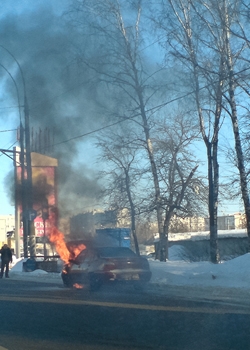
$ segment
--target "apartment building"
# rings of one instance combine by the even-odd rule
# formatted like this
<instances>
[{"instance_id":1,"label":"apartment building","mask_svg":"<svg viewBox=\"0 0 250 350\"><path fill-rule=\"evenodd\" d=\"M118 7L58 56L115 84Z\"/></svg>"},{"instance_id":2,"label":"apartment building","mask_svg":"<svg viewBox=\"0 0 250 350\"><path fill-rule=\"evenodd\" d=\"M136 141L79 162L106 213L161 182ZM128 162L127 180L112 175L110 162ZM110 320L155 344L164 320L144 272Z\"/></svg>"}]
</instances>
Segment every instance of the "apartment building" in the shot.
<instances>
[{"instance_id":1,"label":"apartment building","mask_svg":"<svg viewBox=\"0 0 250 350\"><path fill-rule=\"evenodd\" d=\"M5 243L7 243L7 232L14 231L15 227L15 216L10 214L11 215L0 215L0 247Z\"/></svg>"}]
</instances>

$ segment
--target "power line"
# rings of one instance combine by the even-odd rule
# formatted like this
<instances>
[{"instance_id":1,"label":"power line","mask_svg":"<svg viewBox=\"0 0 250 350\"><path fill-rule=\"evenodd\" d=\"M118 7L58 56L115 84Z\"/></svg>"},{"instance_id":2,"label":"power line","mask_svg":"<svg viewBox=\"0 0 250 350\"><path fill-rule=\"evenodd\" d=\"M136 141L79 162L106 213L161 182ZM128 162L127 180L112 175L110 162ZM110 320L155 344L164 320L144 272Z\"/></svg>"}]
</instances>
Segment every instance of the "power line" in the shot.
<instances>
[{"instance_id":1,"label":"power line","mask_svg":"<svg viewBox=\"0 0 250 350\"><path fill-rule=\"evenodd\" d=\"M126 118L122 120L120 120L118 121L113 123L94 130L77 136L71 138L67 140L62 141L54 144L54 146L61 144L66 143L75 139L76 139L90 135L97 132L101 131L105 129L113 126L123 122L132 118Z\"/></svg>"},{"instance_id":2,"label":"power line","mask_svg":"<svg viewBox=\"0 0 250 350\"><path fill-rule=\"evenodd\" d=\"M55 144L56 145L63 144L61 143L66 143L72 140L87 136L103 130L128 120L131 120L136 117L140 115L141 114L137 114L130 118L126 118L100 128L89 132L87 133L76 136L69 139ZM192 91L187 93L183 95L172 99L164 103L146 110L146 113L165 107L167 105L172 103L189 96L196 92L195 91L195 90ZM200 88L199 91L200 91L212 85L212 83L210 84L208 84ZM238 74L250 69L250 67L236 73Z\"/></svg>"},{"instance_id":3,"label":"power line","mask_svg":"<svg viewBox=\"0 0 250 350\"><path fill-rule=\"evenodd\" d=\"M141 114L138 114L130 118L125 118L116 122L90 132L73 137L69 139L55 144L56 145L57 145L69 142L69 141L87 136L103 130L112 126L116 125L125 121L129 119L132 119ZM155 113L154 112L172 103L187 97L195 93L196 91L195 89L182 95L178 97L176 97L166 102L159 105L153 107L147 110L146 109L146 113L151 112ZM57 96L53 97L50 101L55 99L70 91L71 91L83 84L85 83L83 82ZM204 85L204 86L199 88L199 92L200 91L209 87L213 85L214 83L215 82ZM238 72L233 74L236 75L242 73L250 69L250 67L247 67ZM38 106L31 108L34 109Z\"/></svg>"},{"instance_id":4,"label":"power line","mask_svg":"<svg viewBox=\"0 0 250 350\"><path fill-rule=\"evenodd\" d=\"M9 132L16 131L19 129L17 128L13 129L5 130L0 130L0 133L5 132Z\"/></svg>"},{"instance_id":5,"label":"power line","mask_svg":"<svg viewBox=\"0 0 250 350\"><path fill-rule=\"evenodd\" d=\"M81 138L95 133L123 122L129 119L132 119L141 114L137 114L131 118L125 118L116 122L113 123L83 134L75 136L69 139L56 143L55 145L66 143L75 139ZM148 109L145 113L151 112L155 113L154 112L174 102L178 101L191 95L195 93L196 90L192 90L180 96L174 98L166 102ZM60 94L55 96L40 103L35 106L31 107L30 110L33 110L37 108L42 104L49 101L53 101L64 95L69 92L85 84L86 84L86 82L82 82L65 91ZM200 88L199 87L199 91L209 87L215 83L210 83ZM249 67L233 74L235 75L239 74L250 69L250 67ZM11 130L6 130L0 131L1 132L17 131L16 130L18 129L13 129ZM5 108L15 108L14 106L12 107L2 107Z\"/></svg>"},{"instance_id":6,"label":"power line","mask_svg":"<svg viewBox=\"0 0 250 350\"><path fill-rule=\"evenodd\" d=\"M18 108L20 108L20 106L16 105L17 106L12 106L0 107L0 110L5 109Z\"/></svg>"}]
</instances>

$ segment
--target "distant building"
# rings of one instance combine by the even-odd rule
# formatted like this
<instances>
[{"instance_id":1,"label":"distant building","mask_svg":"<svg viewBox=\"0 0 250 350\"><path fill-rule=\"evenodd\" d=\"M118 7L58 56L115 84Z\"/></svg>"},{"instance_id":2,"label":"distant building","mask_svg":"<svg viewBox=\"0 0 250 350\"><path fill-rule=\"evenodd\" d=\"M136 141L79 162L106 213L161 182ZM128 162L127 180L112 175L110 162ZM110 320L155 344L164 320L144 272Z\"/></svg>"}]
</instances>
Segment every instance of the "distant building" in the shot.
<instances>
[{"instance_id":1,"label":"distant building","mask_svg":"<svg viewBox=\"0 0 250 350\"><path fill-rule=\"evenodd\" d=\"M97 228L112 227L114 228L117 227L117 220L118 222L116 211L107 211L95 210L91 212L82 213L70 218L70 234L78 238L83 237L87 238L94 235Z\"/></svg>"},{"instance_id":2,"label":"distant building","mask_svg":"<svg viewBox=\"0 0 250 350\"><path fill-rule=\"evenodd\" d=\"M205 229L206 223L205 218L196 216L192 217L187 217L183 218L175 216L173 216L170 223L169 232L173 233L190 232L195 232L204 231Z\"/></svg>"},{"instance_id":3,"label":"distant building","mask_svg":"<svg viewBox=\"0 0 250 350\"><path fill-rule=\"evenodd\" d=\"M193 216L195 217L188 217L183 219L183 220L188 228L188 230L186 231L192 232L196 232L203 231L205 228L205 223L206 225L205 218L201 217Z\"/></svg>"},{"instance_id":4,"label":"distant building","mask_svg":"<svg viewBox=\"0 0 250 350\"><path fill-rule=\"evenodd\" d=\"M129 228L131 224L127 209L125 209L119 212L110 210L105 211L99 210L95 210L91 212L82 213L70 218L70 232L72 236L79 238L93 236L98 228ZM175 216L171 219L169 230L170 234L179 233L191 233L209 231L209 218L195 216L191 217L182 218ZM245 214L238 213L228 215L218 216L217 220L218 226L218 230L233 230L246 228L246 223ZM152 238L153 234L157 233L157 222L148 224L147 229L143 226L137 225L137 232L140 242L144 242L144 241Z\"/></svg>"},{"instance_id":5,"label":"distant building","mask_svg":"<svg viewBox=\"0 0 250 350\"><path fill-rule=\"evenodd\" d=\"M8 242L7 237L7 232L13 232L15 229L15 216L13 215L0 215L0 245L2 246L3 244Z\"/></svg>"},{"instance_id":6,"label":"distant building","mask_svg":"<svg viewBox=\"0 0 250 350\"><path fill-rule=\"evenodd\" d=\"M125 208L117 212L117 222L116 226L119 227L127 227L127 228L131 226L131 219L129 211L127 208Z\"/></svg>"},{"instance_id":7,"label":"distant building","mask_svg":"<svg viewBox=\"0 0 250 350\"><path fill-rule=\"evenodd\" d=\"M120 211L114 210L105 210L98 209L100 210L94 210L90 212L81 213L75 216L70 218L70 234L76 238L94 236L96 232L96 229L111 228L130 228L131 222L130 224L130 219L128 214L128 210L126 209Z\"/></svg>"},{"instance_id":8,"label":"distant building","mask_svg":"<svg viewBox=\"0 0 250 350\"><path fill-rule=\"evenodd\" d=\"M171 222L170 232L194 232L209 231L209 218L198 217L176 218L174 217ZM245 214L239 213L234 213L234 214L218 216L217 219L218 230L228 230L241 229L246 228L246 221Z\"/></svg>"},{"instance_id":9,"label":"distant building","mask_svg":"<svg viewBox=\"0 0 250 350\"><path fill-rule=\"evenodd\" d=\"M238 212L234 214L235 225L235 229L241 229L246 228L246 215L243 213Z\"/></svg>"},{"instance_id":10,"label":"distant building","mask_svg":"<svg viewBox=\"0 0 250 350\"><path fill-rule=\"evenodd\" d=\"M234 214L229 214L231 215L218 216L217 221L217 225L218 225L217 229L220 230L232 230L239 227L236 227L235 222L235 218ZM205 221L206 221L205 230L209 230L209 218L206 218Z\"/></svg>"}]
</instances>

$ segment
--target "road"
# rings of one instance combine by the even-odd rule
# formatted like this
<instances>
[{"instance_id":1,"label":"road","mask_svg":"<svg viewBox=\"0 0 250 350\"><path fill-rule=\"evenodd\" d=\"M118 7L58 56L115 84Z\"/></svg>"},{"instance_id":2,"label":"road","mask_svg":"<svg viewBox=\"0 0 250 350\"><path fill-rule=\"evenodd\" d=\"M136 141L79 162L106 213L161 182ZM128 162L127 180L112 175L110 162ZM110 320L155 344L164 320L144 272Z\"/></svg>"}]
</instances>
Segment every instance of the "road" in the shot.
<instances>
[{"instance_id":1,"label":"road","mask_svg":"<svg viewBox=\"0 0 250 350\"><path fill-rule=\"evenodd\" d=\"M129 349L180 350L223 350L250 349L250 334L249 330L250 318L250 308L237 305L230 305L222 303L198 302L165 296L136 292L129 288L119 289L106 288L102 291L93 293L83 290L76 290L66 289L57 285L28 281L16 281L9 279L2 279L0 283L0 314L1 318L0 343L0 349L17 350L40 350L49 349L53 350L100 349L125 350Z\"/></svg>"}]
</instances>

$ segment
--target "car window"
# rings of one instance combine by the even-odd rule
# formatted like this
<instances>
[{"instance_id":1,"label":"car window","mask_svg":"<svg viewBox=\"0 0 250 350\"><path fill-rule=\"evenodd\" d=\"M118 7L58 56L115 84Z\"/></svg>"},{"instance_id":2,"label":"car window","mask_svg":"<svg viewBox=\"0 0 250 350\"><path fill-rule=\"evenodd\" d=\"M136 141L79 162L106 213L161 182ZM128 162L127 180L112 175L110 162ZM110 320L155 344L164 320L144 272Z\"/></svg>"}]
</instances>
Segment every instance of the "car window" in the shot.
<instances>
[{"instance_id":1,"label":"car window","mask_svg":"<svg viewBox=\"0 0 250 350\"><path fill-rule=\"evenodd\" d=\"M87 250L86 253L84 260L85 261L87 262L95 260L97 257L96 253L92 250Z\"/></svg>"},{"instance_id":2,"label":"car window","mask_svg":"<svg viewBox=\"0 0 250 350\"><path fill-rule=\"evenodd\" d=\"M129 257L136 256L136 255L133 251L128 248L112 247L105 247L103 248L99 248L98 251L100 257Z\"/></svg>"}]
</instances>

